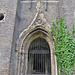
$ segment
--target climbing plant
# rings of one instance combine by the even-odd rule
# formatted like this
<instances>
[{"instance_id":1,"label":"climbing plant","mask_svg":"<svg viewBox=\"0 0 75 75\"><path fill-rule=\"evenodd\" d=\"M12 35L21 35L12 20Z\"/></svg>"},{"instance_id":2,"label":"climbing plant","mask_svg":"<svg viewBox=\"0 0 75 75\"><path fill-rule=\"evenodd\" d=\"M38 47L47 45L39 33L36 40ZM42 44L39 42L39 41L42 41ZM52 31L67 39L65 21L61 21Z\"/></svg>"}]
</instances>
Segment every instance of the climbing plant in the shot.
<instances>
[{"instance_id":1,"label":"climbing plant","mask_svg":"<svg viewBox=\"0 0 75 75\"><path fill-rule=\"evenodd\" d=\"M63 19L58 20L58 18L56 18L56 22L54 23L53 24L51 28L52 37L53 35L55 37L54 42L55 40L55 47L54 54L56 55L57 59L58 74L59 75L72 75L72 74L75 69L75 39L74 41L75 35L75 29L74 24L72 28L72 33L68 30L66 30L65 20Z\"/></svg>"}]
</instances>

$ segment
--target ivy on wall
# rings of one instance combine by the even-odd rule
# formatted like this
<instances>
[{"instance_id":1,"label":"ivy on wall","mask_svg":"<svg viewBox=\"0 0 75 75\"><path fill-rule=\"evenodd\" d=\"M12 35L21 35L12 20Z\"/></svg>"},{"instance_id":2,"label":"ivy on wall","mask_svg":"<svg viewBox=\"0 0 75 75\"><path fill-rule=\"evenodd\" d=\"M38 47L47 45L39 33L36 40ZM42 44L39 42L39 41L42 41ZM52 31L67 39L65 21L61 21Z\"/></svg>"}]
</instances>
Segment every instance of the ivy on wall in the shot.
<instances>
[{"instance_id":1,"label":"ivy on wall","mask_svg":"<svg viewBox=\"0 0 75 75\"><path fill-rule=\"evenodd\" d=\"M75 29L74 24L72 28L72 32L70 35L69 30L67 32L66 28L65 21L64 19L59 19L61 20L56 19L56 23L53 23L52 27L51 28L52 32L51 30L52 36L53 36L56 38L54 39L55 43L55 47L54 54L56 55L57 59L58 73L58 75L72 75L72 73L75 69L75 39L74 41L75 35Z\"/></svg>"}]
</instances>

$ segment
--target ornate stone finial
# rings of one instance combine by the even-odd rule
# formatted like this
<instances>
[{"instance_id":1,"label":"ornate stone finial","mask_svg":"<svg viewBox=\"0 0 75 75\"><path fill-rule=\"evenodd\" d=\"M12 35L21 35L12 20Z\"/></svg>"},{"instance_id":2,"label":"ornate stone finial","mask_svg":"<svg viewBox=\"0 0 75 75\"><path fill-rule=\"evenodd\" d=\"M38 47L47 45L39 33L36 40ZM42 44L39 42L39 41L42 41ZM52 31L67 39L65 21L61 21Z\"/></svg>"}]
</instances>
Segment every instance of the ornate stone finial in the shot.
<instances>
[{"instance_id":1,"label":"ornate stone finial","mask_svg":"<svg viewBox=\"0 0 75 75\"><path fill-rule=\"evenodd\" d=\"M37 5L36 8L38 12L42 12L42 7L43 9L41 2L42 1L37 1Z\"/></svg>"}]
</instances>

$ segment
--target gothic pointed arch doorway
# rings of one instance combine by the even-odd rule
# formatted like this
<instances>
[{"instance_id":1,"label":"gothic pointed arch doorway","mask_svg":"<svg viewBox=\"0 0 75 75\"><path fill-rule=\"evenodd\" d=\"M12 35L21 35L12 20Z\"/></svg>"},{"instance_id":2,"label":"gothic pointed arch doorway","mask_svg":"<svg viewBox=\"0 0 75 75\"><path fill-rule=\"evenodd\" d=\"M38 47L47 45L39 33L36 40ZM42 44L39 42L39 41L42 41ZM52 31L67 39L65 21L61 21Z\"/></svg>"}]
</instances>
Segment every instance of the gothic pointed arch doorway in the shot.
<instances>
[{"instance_id":1,"label":"gothic pointed arch doorway","mask_svg":"<svg viewBox=\"0 0 75 75\"><path fill-rule=\"evenodd\" d=\"M15 74L13 75L57 75L57 70L56 57L53 53L54 47L54 42L53 42L51 34L48 33L48 31L45 31L47 30L42 27L44 26L35 26L35 28L30 30L28 30L22 33L19 38L17 43L16 52L16 59L15 70Z\"/></svg>"},{"instance_id":2,"label":"gothic pointed arch doorway","mask_svg":"<svg viewBox=\"0 0 75 75\"><path fill-rule=\"evenodd\" d=\"M50 49L48 43L43 39L39 37L33 41L30 45L28 53L28 74L36 75L40 75L38 74L43 75L51 75L51 60Z\"/></svg>"},{"instance_id":3,"label":"gothic pointed arch doorway","mask_svg":"<svg viewBox=\"0 0 75 75\"><path fill-rule=\"evenodd\" d=\"M16 50L16 60L15 60L16 62L14 67L15 71L14 70L15 74L13 75L57 75L57 68L56 57L53 53L54 49L54 44L53 37L51 33L47 33L50 31L51 31L51 26L49 25L44 17L44 14L42 12L42 6L39 0L37 3L36 9L37 7L37 12L33 20L29 26L21 32L17 41Z\"/></svg>"},{"instance_id":4,"label":"gothic pointed arch doorway","mask_svg":"<svg viewBox=\"0 0 75 75\"><path fill-rule=\"evenodd\" d=\"M51 33L52 32L48 33L50 30L51 32L51 25L48 24L45 18L43 13L42 12L42 6L40 2L38 0L37 4L36 9L37 7L37 12L33 20L29 26L28 24L28 27L24 29L18 37L16 41L16 48L14 56L14 60L13 67L11 65L10 69L11 67L10 75L32 75L34 74L35 75L57 75L57 66L56 57L53 53L54 49L54 44L53 37ZM12 74L11 74L11 70L12 72ZM13 69L13 72L12 70Z\"/></svg>"}]
</instances>

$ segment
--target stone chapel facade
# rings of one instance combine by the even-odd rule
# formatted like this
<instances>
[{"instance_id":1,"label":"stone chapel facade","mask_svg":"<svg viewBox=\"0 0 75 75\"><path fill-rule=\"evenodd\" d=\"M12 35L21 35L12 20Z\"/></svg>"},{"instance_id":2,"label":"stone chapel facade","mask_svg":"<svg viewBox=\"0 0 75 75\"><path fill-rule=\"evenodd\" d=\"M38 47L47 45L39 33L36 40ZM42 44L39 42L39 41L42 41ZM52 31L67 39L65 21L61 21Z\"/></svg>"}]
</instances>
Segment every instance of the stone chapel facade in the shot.
<instances>
[{"instance_id":1,"label":"stone chapel facade","mask_svg":"<svg viewBox=\"0 0 75 75\"><path fill-rule=\"evenodd\" d=\"M52 23L55 22L56 17L60 18L64 18L66 21L66 25L67 29L71 29L72 24L75 24L75 0L1 0L0 3L0 75L57 75L57 64L56 57L53 53L54 49L54 43L53 38L51 34L52 33L48 33L51 29Z\"/></svg>"}]
</instances>

